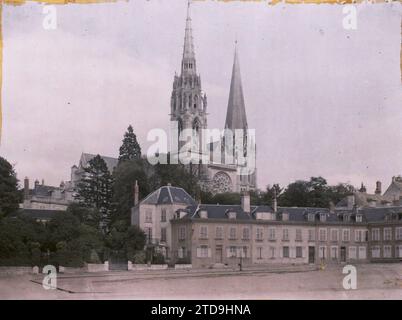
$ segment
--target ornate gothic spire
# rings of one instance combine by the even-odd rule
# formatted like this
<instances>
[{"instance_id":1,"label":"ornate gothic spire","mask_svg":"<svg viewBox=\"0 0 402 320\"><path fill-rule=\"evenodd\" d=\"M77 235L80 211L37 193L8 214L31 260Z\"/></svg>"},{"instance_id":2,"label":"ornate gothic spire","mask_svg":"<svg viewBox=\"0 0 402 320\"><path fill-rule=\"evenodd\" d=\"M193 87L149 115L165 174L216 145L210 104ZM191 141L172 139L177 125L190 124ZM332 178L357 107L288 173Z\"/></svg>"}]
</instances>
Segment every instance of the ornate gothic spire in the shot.
<instances>
[{"instance_id":1,"label":"ornate gothic spire","mask_svg":"<svg viewBox=\"0 0 402 320\"><path fill-rule=\"evenodd\" d=\"M183 53L182 64L181 71L182 69L182 74L185 73L189 73L196 74L196 64L194 47L193 42L192 30L190 12L190 1L188 1L187 12L186 24L184 42Z\"/></svg>"},{"instance_id":2,"label":"ornate gothic spire","mask_svg":"<svg viewBox=\"0 0 402 320\"><path fill-rule=\"evenodd\" d=\"M240 68L238 59L237 40L235 44L234 62L233 64L231 81L227 112L226 118L225 127L232 130L237 129L248 129L245 107L242 85L240 72Z\"/></svg>"}]
</instances>

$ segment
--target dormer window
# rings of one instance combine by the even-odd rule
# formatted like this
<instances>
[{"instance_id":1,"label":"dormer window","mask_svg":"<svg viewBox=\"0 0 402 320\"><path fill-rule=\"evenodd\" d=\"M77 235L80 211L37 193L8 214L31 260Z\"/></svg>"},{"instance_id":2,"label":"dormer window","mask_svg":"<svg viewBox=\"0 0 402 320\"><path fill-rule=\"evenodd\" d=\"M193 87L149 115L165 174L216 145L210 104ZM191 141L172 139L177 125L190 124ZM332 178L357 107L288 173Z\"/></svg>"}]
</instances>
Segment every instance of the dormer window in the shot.
<instances>
[{"instance_id":1,"label":"dormer window","mask_svg":"<svg viewBox=\"0 0 402 320\"><path fill-rule=\"evenodd\" d=\"M257 212L256 215L256 219L259 220L275 220L275 213L263 212Z\"/></svg>"},{"instance_id":2,"label":"dormer window","mask_svg":"<svg viewBox=\"0 0 402 320\"><path fill-rule=\"evenodd\" d=\"M228 215L229 219L236 219L236 212L232 211L231 211L227 213L229 214Z\"/></svg>"},{"instance_id":3,"label":"dormer window","mask_svg":"<svg viewBox=\"0 0 402 320\"><path fill-rule=\"evenodd\" d=\"M208 214L206 210L200 210L199 214L200 218L205 219L209 218L208 217Z\"/></svg>"},{"instance_id":4,"label":"dormer window","mask_svg":"<svg viewBox=\"0 0 402 320\"><path fill-rule=\"evenodd\" d=\"M344 214L343 217L343 221L345 222L349 222L350 220L350 215L348 214Z\"/></svg>"},{"instance_id":5,"label":"dormer window","mask_svg":"<svg viewBox=\"0 0 402 320\"><path fill-rule=\"evenodd\" d=\"M313 213L308 213L308 221L310 222L314 222L315 220L315 214Z\"/></svg>"},{"instance_id":6,"label":"dormer window","mask_svg":"<svg viewBox=\"0 0 402 320\"><path fill-rule=\"evenodd\" d=\"M363 219L363 218L362 214L357 214L356 217L356 222L357 222L361 223Z\"/></svg>"},{"instance_id":7,"label":"dormer window","mask_svg":"<svg viewBox=\"0 0 402 320\"><path fill-rule=\"evenodd\" d=\"M282 215L282 221L288 221L289 219L289 213L285 212L283 212Z\"/></svg>"},{"instance_id":8,"label":"dormer window","mask_svg":"<svg viewBox=\"0 0 402 320\"><path fill-rule=\"evenodd\" d=\"M183 210L179 210L177 211L176 211L175 215L175 219L180 219L184 217L187 213L187 212Z\"/></svg>"},{"instance_id":9,"label":"dormer window","mask_svg":"<svg viewBox=\"0 0 402 320\"><path fill-rule=\"evenodd\" d=\"M320 213L320 220L321 222L325 222L326 220L326 214L324 213Z\"/></svg>"}]
</instances>

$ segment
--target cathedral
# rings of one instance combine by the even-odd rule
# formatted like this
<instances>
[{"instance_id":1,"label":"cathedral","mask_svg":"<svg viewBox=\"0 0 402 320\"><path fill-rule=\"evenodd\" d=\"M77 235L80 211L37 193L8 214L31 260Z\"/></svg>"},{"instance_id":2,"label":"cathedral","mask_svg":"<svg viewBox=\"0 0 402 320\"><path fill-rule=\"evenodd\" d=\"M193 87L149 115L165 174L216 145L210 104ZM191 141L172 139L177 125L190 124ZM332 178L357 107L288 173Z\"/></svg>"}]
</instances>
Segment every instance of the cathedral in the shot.
<instances>
[{"instance_id":1,"label":"cathedral","mask_svg":"<svg viewBox=\"0 0 402 320\"><path fill-rule=\"evenodd\" d=\"M230 88L224 130L215 140L201 132L208 130L207 119L207 95L202 89L200 76L197 72L197 66L193 41L189 2L188 6L184 40L184 44L180 75L175 74L171 99L171 106L170 121L176 124L171 126L177 128L177 156L184 154L190 154L190 165L196 167L204 189L210 190L214 193L233 192L238 192L256 189L256 161L255 134L249 134L254 131L248 128L238 54L237 43L235 49ZM192 134L192 145L186 149L180 135L186 131Z\"/></svg>"}]
</instances>

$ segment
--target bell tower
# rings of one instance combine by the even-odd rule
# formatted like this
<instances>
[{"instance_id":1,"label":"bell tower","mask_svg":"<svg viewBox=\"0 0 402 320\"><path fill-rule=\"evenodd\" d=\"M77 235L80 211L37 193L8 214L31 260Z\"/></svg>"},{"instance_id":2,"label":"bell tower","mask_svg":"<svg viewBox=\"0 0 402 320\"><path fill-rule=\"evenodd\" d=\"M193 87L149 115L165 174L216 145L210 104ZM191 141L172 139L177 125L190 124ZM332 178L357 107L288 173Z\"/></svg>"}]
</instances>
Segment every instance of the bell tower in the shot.
<instances>
[{"instance_id":1,"label":"bell tower","mask_svg":"<svg viewBox=\"0 0 402 320\"><path fill-rule=\"evenodd\" d=\"M187 7L187 14L184 41L183 53L182 58L180 75L175 74L173 84L173 88L171 96L171 110L170 117L171 121L177 121L179 134L185 129L193 129L193 142L192 150L198 152L202 145L202 140L201 130L207 128L207 99L206 95L201 88L201 79L199 74L197 74L196 61L193 41L190 11L190 0ZM185 141L179 142L178 145L179 151Z\"/></svg>"}]
</instances>

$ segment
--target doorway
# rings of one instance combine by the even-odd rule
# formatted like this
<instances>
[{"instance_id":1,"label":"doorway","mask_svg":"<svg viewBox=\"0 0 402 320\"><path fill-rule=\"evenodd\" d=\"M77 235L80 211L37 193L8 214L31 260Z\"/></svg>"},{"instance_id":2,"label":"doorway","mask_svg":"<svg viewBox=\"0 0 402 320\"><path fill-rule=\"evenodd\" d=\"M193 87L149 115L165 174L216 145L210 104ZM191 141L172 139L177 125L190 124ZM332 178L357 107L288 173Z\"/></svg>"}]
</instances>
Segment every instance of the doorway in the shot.
<instances>
[{"instance_id":1,"label":"doorway","mask_svg":"<svg viewBox=\"0 0 402 320\"><path fill-rule=\"evenodd\" d=\"M218 263L222 263L223 261L223 250L222 245L218 245L217 247L216 245L215 258L215 262Z\"/></svg>"},{"instance_id":2,"label":"doorway","mask_svg":"<svg viewBox=\"0 0 402 320\"><path fill-rule=\"evenodd\" d=\"M341 262L346 262L346 247L341 247Z\"/></svg>"},{"instance_id":3,"label":"doorway","mask_svg":"<svg viewBox=\"0 0 402 320\"><path fill-rule=\"evenodd\" d=\"M315 247L311 246L309 246L308 249L308 254L309 252L308 258L308 262L311 264L315 263Z\"/></svg>"}]
</instances>

